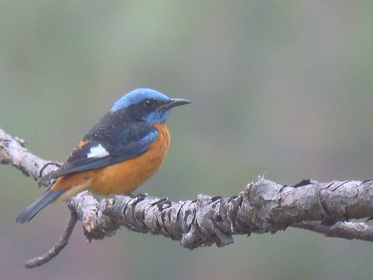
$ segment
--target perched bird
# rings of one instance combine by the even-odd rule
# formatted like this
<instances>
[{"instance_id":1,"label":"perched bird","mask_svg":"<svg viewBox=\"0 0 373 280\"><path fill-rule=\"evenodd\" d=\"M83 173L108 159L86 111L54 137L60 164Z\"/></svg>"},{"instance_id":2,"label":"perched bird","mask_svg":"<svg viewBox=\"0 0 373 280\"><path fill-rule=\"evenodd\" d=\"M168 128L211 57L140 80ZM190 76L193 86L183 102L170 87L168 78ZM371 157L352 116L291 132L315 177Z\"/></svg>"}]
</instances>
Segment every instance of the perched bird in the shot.
<instances>
[{"instance_id":1,"label":"perched bird","mask_svg":"<svg viewBox=\"0 0 373 280\"><path fill-rule=\"evenodd\" d=\"M53 201L63 201L85 190L101 195L118 194L129 194L151 177L160 167L165 157L170 141L169 131L165 123L172 108L190 103L189 101L182 99L172 99L155 90L140 88L126 94L116 101L108 113L104 115L84 137L63 165L58 169L41 178L38 182L45 182L52 179L57 179L55 183L47 190L33 203L26 208L16 219L16 223L24 223L29 221L42 209Z\"/></svg>"}]
</instances>

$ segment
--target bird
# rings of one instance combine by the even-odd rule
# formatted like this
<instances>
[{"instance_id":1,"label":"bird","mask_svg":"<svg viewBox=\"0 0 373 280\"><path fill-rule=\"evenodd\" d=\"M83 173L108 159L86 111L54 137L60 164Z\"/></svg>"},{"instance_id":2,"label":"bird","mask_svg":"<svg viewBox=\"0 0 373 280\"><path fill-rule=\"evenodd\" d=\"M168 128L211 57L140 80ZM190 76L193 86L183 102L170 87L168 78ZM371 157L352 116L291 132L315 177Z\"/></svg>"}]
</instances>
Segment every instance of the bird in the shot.
<instances>
[{"instance_id":1,"label":"bird","mask_svg":"<svg viewBox=\"0 0 373 280\"><path fill-rule=\"evenodd\" d=\"M38 199L22 211L17 218L16 222L22 224L29 221L41 210L53 201L61 202L83 191L87 190L95 194L106 196L112 194L125 195L131 193L153 175L161 166L165 158L170 142L170 134L165 122L168 118L172 108L191 103L186 99L172 99L154 89L146 88L138 88L125 94L115 102L109 111L90 129L60 168L40 178L39 183L55 181Z\"/></svg>"}]
</instances>

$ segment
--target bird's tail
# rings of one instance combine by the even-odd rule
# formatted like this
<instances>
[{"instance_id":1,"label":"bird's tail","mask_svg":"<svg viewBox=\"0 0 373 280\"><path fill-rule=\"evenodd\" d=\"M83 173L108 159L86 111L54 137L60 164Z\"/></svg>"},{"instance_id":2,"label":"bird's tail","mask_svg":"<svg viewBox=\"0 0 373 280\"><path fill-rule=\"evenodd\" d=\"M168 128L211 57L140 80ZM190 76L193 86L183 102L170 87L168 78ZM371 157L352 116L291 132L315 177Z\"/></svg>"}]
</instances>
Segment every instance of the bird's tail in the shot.
<instances>
[{"instance_id":1,"label":"bird's tail","mask_svg":"<svg viewBox=\"0 0 373 280\"><path fill-rule=\"evenodd\" d=\"M39 198L20 213L16 220L17 223L21 223L22 224L31 220L36 214L50 203L57 199L64 191L56 191L49 189L43 193Z\"/></svg>"}]
</instances>

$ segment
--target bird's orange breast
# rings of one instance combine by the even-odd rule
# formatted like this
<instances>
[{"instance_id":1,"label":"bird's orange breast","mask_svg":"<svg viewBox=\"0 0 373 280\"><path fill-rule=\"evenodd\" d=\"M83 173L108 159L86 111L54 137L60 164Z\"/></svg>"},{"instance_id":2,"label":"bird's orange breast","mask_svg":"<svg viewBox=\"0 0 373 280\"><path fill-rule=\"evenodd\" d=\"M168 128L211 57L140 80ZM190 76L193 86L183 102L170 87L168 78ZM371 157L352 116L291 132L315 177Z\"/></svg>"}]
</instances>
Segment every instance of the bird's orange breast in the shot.
<instances>
[{"instance_id":1,"label":"bird's orange breast","mask_svg":"<svg viewBox=\"0 0 373 280\"><path fill-rule=\"evenodd\" d=\"M157 138L150 146L146 152L138 157L116 164L100 168L74 174L64 176L59 178L52 188L55 190L67 190L66 194L61 201L86 189L95 193L103 195L116 194L129 194L151 177L159 168L162 164L167 152L170 142L170 138L168 129L165 123L160 124L154 124L159 133ZM76 188L75 192L72 188Z\"/></svg>"},{"instance_id":2,"label":"bird's orange breast","mask_svg":"<svg viewBox=\"0 0 373 280\"><path fill-rule=\"evenodd\" d=\"M166 125L164 124L155 124L155 125L159 132L157 139L153 142L145 153L138 157L110 166L102 168L93 176L91 186L89 190L103 195L114 194L128 194L130 193L142 184L154 174L160 167L166 155L167 150L169 146L170 140L169 132Z\"/></svg>"}]
</instances>

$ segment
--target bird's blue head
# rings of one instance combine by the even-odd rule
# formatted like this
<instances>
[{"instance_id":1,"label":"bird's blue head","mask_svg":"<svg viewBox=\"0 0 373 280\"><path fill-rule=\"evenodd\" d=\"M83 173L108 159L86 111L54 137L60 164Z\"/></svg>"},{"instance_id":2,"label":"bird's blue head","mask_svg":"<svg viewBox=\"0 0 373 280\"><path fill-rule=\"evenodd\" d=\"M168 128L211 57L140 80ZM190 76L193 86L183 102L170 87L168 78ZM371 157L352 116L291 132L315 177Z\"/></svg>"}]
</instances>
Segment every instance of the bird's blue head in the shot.
<instances>
[{"instance_id":1,"label":"bird's blue head","mask_svg":"<svg viewBox=\"0 0 373 280\"><path fill-rule=\"evenodd\" d=\"M135 120L139 121L143 121L151 123L161 123L166 121L169 115L170 111L173 107L184 105L191 103L187 100L183 99L172 99L161 93L152 89L143 88L139 88L132 91L124 95L118 100L115 102L110 111L112 113L120 111L124 113Z\"/></svg>"}]
</instances>

